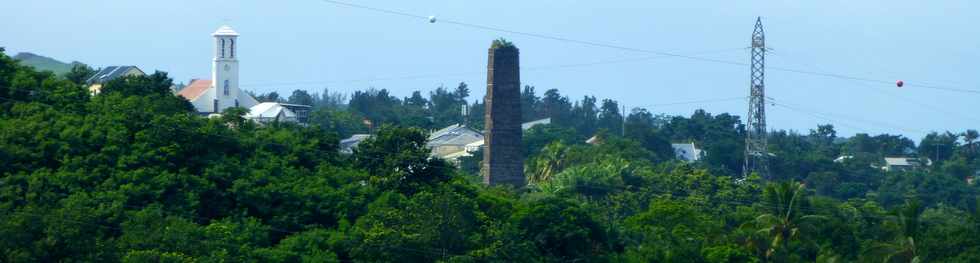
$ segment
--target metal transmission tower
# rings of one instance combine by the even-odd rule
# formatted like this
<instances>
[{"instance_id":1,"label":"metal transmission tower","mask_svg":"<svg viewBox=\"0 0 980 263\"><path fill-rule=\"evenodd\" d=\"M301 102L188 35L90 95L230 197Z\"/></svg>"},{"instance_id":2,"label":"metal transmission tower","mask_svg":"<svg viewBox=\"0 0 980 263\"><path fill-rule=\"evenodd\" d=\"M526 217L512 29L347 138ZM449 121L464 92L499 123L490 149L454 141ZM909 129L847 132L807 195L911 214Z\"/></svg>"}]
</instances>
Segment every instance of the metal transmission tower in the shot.
<instances>
[{"instance_id":1,"label":"metal transmission tower","mask_svg":"<svg viewBox=\"0 0 980 263\"><path fill-rule=\"evenodd\" d=\"M747 176L753 172L757 172L763 179L770 179L768 165L767 138L765 104L765 90L764 83L765 75L764 71L765 67L765 52L766 54L765 40L761 17L758 17L752 34L751 51L750 94L747 122L745 153L745 162L743 168L743 176Z\"/></svg>"}]
</instances>

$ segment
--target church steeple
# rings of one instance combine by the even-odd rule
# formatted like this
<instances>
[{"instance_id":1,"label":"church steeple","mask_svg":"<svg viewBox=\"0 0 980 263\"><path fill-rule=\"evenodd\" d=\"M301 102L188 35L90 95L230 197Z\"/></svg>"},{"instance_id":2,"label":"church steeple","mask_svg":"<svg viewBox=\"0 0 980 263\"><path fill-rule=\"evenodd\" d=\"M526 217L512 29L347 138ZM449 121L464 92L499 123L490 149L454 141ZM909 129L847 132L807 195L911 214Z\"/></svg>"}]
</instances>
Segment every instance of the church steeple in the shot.
<instances>
[{"instance_id":1,"label":"church steeple","mask_svg":"<svg viewBox=\"0 0 980 263\"><path fill-rule=\"evenodd\" d=\"M229 26L226 25L221 27L211 35L215 38L216 50L214 58L217 60L236 60L236 41L239 34Z\"/></svg>"},{"instance_id":2,"label":"church steeple","mask_svg":"<svg viewBox=\"0 0 980 263\"><path fill-rule=\"evenodd\" d=\"M222 26L212 33L214 48L210 80L194 80L188 87L181 91L180 95L188 99L201 114L221 113L226 109L232 107L238 107L251 108L259 103L248 93L242 91L239 87L239 67L238 52L239 45L238 40L239 34L229 26Z\"/></svg>"},{"instance_id":3,"label":"church steeple","mask_svg":"<svg viewBox=\"0 0 980 263\"><path fill-rule=\"evenodd\" d=\"M238 46L237 39L239 34L230 27L226 25L221 27L216 31L212 35L215 41L215 51L212 69L212 85L214 97L212 104L214 112L220 112L229 107L234 107L241 106L240 99L239 81L237 52Z\"/></svg>"}]
</instances>

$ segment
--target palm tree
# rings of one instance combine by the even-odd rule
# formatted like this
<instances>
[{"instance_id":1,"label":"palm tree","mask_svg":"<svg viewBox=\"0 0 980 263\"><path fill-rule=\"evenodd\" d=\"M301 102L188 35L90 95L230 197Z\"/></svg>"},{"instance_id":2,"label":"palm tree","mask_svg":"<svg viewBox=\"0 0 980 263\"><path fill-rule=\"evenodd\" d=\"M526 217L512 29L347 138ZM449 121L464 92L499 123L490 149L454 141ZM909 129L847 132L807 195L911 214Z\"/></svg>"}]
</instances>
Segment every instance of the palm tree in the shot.
<instances>
[{"instance_id":1,"label":"palm tree","mask_svg":"<svg viewBox=\"0 0 980 263\"><path fill-rule=\"evenodd\" d=\"M962 135L969 149L971 154L975 154L976 152L976 146L975 141L980 138L980 132L979 134L977 130L973 130L972 129L965 131Z\"/></svg>"},{"instance_id":2,"label":"palm tree","mask_svg":"<svg viewBox=\"0 0 980 263\"><path fill-rule=\"evenodd\" d=\"M556 174L566 167L564 160L568 149L562 142L555 142L544 147L539 155L534 162L530 164L532 171L530 172L529 183L534 184L539 184L549 180Z\"/></svg>"},{"instance_id":3,"label":"palm tree","mask_svg":"<svg viewBox=\"0 0 980 263\"><path fill-rule=\"evenodd\" d=\"M777 252L784 253L790 241L802 238L806 230L813 226L812 223L826 217L814 215L803 215L803 211L800 211L801 205L805 198L804 193L805 186L797 182L787 181L786 182L767 184L763 194L765 203L770 212L759 216L752 222L757 236L756 242L764 242L768 244L749 244L754 247L765 247L765 258L769 260L777 259Z\"/></svg>"},{"instance_id":4,"label":"palm tree","mask_svg":"<svg viewBox=\"0 0 980 263\"><path fill-rule=\"evenodd\" d=\"M909 262L914 263L921 262L921 260L915 240L918 234L920 223L920 216L922 212L922 204L916 200L908 200L905 205L894 212L898 219L899 224L901 227L901 237L891 243L881 243L876 245L871 248L873 253L881 256L884 262L888 263L897 262Z\"/></svg>"}]
</instances>

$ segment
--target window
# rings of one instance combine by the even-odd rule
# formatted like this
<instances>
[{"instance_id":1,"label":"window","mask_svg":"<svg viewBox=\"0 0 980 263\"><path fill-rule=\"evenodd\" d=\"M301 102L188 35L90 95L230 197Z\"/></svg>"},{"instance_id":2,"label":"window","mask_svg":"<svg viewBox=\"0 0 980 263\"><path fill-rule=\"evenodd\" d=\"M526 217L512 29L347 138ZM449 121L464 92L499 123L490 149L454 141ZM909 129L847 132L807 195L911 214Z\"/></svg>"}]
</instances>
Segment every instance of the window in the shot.
<instances>
[{"instance_id":1,"label":"window","mask_svg":"<svg viewBox=\"0 0 980 263\"><path fill-rule=\"evenodd\" d=\"M224 80L224 84L223 93L225 95L229 95L229 80Z\"/></svg>"},{"instance_id":2,"label":"window","mask_svg":"<svg viewBox=\"0 0 980 263\"><path fill-rule=\"evenodd\" d=\"M225 41L226 40L222 39L220 41L221 48L220 49L220 57L223 58L225 57Z\"/></svg>"},{"instance_id":3,"label":"window","mask_svg":"<svg viewBox=\"0 0 980 263\"><path fill-rule=\"evenodd\" d=\"M230 43L230 57L233 58L235 57L235 43L234 39L229 39Z\"/></svg>"}]
</instances>

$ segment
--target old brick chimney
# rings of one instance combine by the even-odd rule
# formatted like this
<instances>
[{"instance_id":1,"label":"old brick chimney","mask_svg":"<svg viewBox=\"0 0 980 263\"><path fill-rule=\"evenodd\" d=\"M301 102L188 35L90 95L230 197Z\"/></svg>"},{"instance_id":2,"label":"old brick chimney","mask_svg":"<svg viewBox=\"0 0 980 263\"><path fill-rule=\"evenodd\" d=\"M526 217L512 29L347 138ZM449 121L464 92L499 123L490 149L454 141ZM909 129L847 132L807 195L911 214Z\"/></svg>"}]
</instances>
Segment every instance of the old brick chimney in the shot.
<instances>
[{"instance_id":1,"label":"old brick chimney","mask_svg":"<svg viewBox=\"0 0 980 263\"><path fill-rule=\"evenodd\" d=\"M527 185L523 172L523 162L524 158L522 142L520 88L519 51L513 44L502 39L494 41L489 51L485 117L485 145L482 171L485 183L491 185L509 184L519 188Z\"/></svg>"}]
</instances>

